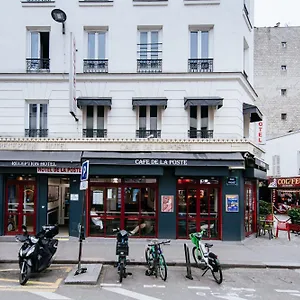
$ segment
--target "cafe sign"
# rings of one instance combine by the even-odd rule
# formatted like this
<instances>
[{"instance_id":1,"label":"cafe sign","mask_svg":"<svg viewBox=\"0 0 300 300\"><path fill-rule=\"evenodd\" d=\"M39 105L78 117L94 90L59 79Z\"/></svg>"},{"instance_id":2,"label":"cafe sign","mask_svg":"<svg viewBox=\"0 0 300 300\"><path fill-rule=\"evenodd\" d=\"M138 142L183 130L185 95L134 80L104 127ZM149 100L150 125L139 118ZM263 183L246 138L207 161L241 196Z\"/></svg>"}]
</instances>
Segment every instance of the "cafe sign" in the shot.
<instances>
[{"instance_id":1,"label":"cafe sign","mask_svg":"<svg viewBox=\"0 0 300 300\"><path fill-rule=\"evenodd\" d=\"M37 168L37 173L55 174L81 174L81 169L79 166L78 168L74 167L51 167L53 168L49 167L51 168Z\"/></svg>"},{"instance_id":2,"label":"cafe sign","mask_svg":"<svg viewBox=\"0 0 300 300\"><path fill-rule=\"evenodd\" d=\"M188 161L187 160L177 159L135 159L134 163L136 164L134 165L156 165L175 166L188 165Z\"/></svg>"},{"instance_id":3,"label":"cafe sign","mask_svg":"<svg viewBox=\"0 0 300 300\"><path fill-rule=\"evenodd\" d=\"M299 187L300 189L300 177L283 177L279 178L270 178L269 181L269 188L286 188L290 187L292 188Z\"/></svg>"}]
</instances>

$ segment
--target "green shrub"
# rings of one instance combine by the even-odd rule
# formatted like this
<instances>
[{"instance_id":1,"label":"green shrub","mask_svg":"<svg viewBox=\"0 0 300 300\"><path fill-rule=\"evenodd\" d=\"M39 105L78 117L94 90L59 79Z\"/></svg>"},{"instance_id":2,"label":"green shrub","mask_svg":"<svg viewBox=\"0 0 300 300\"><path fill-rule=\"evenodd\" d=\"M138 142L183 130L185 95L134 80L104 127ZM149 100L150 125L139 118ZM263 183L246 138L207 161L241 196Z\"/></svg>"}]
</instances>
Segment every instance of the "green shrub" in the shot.
<instances>
[{"instance_id":1,"label":"green shrub","mask_svg":"<svg viewBox=\"0 0 300 300\"><path fill-rule=\"evenodd\" d=\"M300 223L300 208L290 208L292 209L288 210L288 215L291 219L291 222L294 223Z\"/></svg>"},{"instance_id":2,"label":"green shrub","mask_svg":"<svg viewBox=\"0 0 300 300\"><path fill-rule=\"evenodd\" d=\"M259 202L259 215L261 216L265 216L271 214L272 214L272 204L268 202L261 200Z\"/></svg>"}]
</instances>

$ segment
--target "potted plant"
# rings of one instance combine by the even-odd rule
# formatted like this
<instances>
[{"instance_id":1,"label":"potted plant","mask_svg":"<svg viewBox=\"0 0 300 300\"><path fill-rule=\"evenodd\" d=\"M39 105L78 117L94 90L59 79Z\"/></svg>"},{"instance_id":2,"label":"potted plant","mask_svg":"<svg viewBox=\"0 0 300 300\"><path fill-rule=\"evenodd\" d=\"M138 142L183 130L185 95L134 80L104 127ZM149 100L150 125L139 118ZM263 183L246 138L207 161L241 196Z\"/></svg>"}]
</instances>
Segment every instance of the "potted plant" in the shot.
<instances>
[{"instance_id":1,"label":"potted plant","mask_svg":"<svg viewBox=\"0 0 300 300\"><path fill-rule=\"evenodd\" d=\"M263 200L260 200L259 203L259 215L262 216L266 216L270 214L272 214L272 204Z\"/></svg>"},{"instance_id":2,"label":"potted plant","mask_svg":"<svg viewBox=\"0 0 300 300\"><path fill-rule=\"evenodd\" d=\"M288 210L288 215L291 219L291 223L294 224L300 224L300 208L292 208Z\"/></svg>"}]
</instances>

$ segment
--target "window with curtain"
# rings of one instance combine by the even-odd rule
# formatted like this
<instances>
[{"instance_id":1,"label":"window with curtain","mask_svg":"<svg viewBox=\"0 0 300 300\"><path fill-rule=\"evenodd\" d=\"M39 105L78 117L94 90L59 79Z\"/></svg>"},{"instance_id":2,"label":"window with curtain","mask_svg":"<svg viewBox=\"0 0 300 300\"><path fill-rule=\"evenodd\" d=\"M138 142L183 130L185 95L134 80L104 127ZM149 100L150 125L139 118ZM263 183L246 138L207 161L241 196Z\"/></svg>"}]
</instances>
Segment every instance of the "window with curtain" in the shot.
<instances>
[{"instance_id":1,"label":"window with curtain","mask_svg":"<svg viewBox=\"0 0 300 300\"><path fill-rule=\"evenodd\" d=\"M88 59L106 59L106 32L89 32L88 35Z\"/></svg>"},{"instance_id":2,"label":"window with curtain","mask_svg":"<svg viewBox=\"0 0 300 300\"><path fill-rule=\"evenodd\" d=\"M160 46L159 39L159 31L140 31L140 43L139 47L140 59L158 59L159 57L160 49L159 44Z\"/></svg>"},{"instance_id":3,"label":"window with curtain","mask_svg":"<svg viewBox=\"0 0 300 300\"><path fill-rule=\"evenodd\" d=\"M209 58L209 32L207 31L191 31L190 34L190 58L192 59Z\"/></svg>"}]
</instances>

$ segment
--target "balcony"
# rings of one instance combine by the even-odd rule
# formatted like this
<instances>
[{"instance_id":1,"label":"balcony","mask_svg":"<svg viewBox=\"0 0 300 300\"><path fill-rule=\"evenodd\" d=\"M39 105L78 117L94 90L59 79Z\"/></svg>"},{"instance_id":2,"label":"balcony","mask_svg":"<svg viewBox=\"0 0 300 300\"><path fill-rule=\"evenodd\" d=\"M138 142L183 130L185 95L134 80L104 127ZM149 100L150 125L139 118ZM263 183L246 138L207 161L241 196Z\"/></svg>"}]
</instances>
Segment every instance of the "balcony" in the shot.
<instances>
[{"instance_id":1,"label":"balcony","mask_svg":"<svg viewBox=\"0 0 300 300\"><path fill-rule=\"evenodd\" d=\"M43 58L39 59L35 58L27 58L26 61L27 69L26 67L27 73L41 73L46 72L46 73L50 72L50 59L48 58Z\"/></svg>"},{"instance_id":2,"label":"balcony","mask_svg":"<svg viewBox=\"0 0 300 300\"><path fill-rule=\"evenodd\" d=\"M162 71L162 59L138 59L137 62L137 72L140 73L161 73Z\"/></svg>"},{"instance_id":3,"label":"balcony","mask_svg":"<svg viewBox=\"0 0 300 300\"><path fill-rule=\"evenodd\" d=\"M25 129L25 137L48 137L48 129Z\"/></svg>"},{"instance_id":4,"label":"balcony","mask_svg":"<svg viewBox=\"0 0 300 300\"><path fill-rule=\"evenodd\" d=\"M106 138L107 136L107 129L83 129L83 137L86 138Z\"/></svg>"},{"instance_id":5,"label":"balcony","mask_svg":"<svg viewBox=\"0 0 300 300\"><path fill-rule=\"evenodd\" d=\"M213 59L189 59L188 62L188 68L189 72L194 72L198 73L205 72L213 72Z\"/></svg>"},{"instance_id":6,"label":"balcony","mask_svg":"<svg viewBox=\"0 0 300 300\"><path fill-rule=\"evenodd\" d=\"M106 59L84 59L84 63L83 70L84 73L108 73L108 60Z\"/></svg>"},{"instance_id":7,"label":"balcony","mask_svg":"<svg viewBox=\"0 0 300 300\"><path fill-rule=\"evenodd\" d=\"M136 130L136 138L161 138L161 130Z\"/></svg>"},{"instance_id":8,"label":"balcony","mask_svg":"<svg viewBox=\"0 0 300 300\"><path fill-rule=\"evenodd\" d=\"M213 130L189 130L188 133L188 137L191 138L199 139L204 138L206 139L213 138Z\"/></svg>"}]
</instances>

